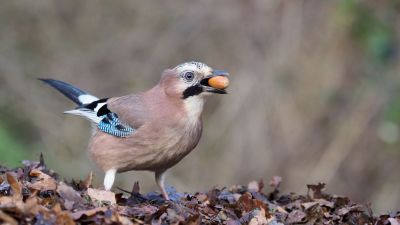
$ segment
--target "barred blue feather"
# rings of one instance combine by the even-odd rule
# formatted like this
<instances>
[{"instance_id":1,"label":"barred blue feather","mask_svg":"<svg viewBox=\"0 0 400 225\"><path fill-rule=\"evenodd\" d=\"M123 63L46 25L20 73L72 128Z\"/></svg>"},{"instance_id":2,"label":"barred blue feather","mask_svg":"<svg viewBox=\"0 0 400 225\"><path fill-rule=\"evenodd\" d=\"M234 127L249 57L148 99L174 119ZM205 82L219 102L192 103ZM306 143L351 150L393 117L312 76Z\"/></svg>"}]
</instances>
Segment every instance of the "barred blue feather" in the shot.
<instances>
[{"instance_id":1,"label":"barred blue feather","mask_svg":"<svg viewBox=\"0 0 400 225\"><path fill-rule=\"evenodd\" d=\"M133 133L135 129L125 124L121 123L121 122L118 118L118 116L114 113L111 112L107 114L102 116L102 120L99 122L98 127L100 130L104 132L112 135L118 137L126 137Z\"/></svg>"}]
</instances>

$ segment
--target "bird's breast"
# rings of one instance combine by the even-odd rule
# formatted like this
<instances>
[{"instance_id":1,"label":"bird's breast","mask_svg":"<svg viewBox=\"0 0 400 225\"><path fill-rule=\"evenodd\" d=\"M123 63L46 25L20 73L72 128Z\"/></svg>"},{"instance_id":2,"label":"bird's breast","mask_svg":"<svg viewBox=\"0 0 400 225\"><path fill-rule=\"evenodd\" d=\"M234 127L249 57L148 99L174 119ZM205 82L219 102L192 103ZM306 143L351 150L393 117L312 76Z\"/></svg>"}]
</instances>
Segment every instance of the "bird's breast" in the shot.
<instances>
[{"instance_id":1,"label":"bird's breast","mask_svg":"<svg viewBox=\"0 0 400 225\"><path fill-rule=\"evenodd\" d=\"M106 170L111 168L115 168L121 172L131 170L146 170L155 171L169 168L176 164L196 147L200 139L202 131L202 124L200 118L196 122L190 121L186 121L181 118L174 123L170 122L147 123L136 130L134 134L125 138L114 137L99 131L93 136L89 146L89 149L93 159L102 169Z\"/></svg>"},{"instance_id":2,"label":"bird's breast","mask_svg":"<svg viewBox=\"0 0 400 225\"><path fill-rule=\"evenodd\" d=\"M200 139L202 131L202 124L200 118L196 121L187 121L179 126L173 127L157 138L154 142L159 143L154 150L156 153L153 161L151 164L156 164L155 168L167 168L171 167L180 161L184 157L194 149L197 145Z\"/></svg>"}]
</instances>

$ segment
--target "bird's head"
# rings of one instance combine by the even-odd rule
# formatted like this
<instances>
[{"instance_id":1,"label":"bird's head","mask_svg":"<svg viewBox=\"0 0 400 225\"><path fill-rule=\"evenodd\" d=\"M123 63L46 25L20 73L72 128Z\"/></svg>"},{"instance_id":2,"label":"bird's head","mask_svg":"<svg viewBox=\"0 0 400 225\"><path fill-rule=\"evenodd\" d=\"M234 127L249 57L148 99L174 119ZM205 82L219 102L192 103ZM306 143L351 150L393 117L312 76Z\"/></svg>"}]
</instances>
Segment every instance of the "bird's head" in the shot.
<instances>
[{"instance_id":1,"label":"bird's head","mask_svg":"<svg viewBox=\"0 0 400 225\"><path fill-rule=\"evenodd\" d=\"M178 97L185 100L188 99L203 99L203 97L214 93L221 94L227 94L226 89L229 84L228 73L224 71L220 70L215 70L203 63L199 62L187 62L174 67L176 68L165 70L162 76L161 83L167 95L171 96Z\"/></svg>"}]
</instances>

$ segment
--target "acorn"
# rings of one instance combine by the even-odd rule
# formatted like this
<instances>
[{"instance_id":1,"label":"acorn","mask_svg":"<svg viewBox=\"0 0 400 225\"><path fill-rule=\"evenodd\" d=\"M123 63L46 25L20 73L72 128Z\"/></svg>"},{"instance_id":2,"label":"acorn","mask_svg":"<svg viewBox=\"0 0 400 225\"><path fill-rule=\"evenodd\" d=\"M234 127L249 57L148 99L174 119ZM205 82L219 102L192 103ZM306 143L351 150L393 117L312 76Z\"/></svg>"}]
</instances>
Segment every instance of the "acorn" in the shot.
<instances>
[{"instance_id":1,"label":"acorn","mask_svg":"<svg viewBox=\"0 0 400 225\"><path fill-rule=\"evenodd\" d=\"M212 87L218 89L224 89L228 87L229 85L229 80L227 76L216 76L214 77L213 77L208 80L208 84Z\"/></svg>"}]
</instances>

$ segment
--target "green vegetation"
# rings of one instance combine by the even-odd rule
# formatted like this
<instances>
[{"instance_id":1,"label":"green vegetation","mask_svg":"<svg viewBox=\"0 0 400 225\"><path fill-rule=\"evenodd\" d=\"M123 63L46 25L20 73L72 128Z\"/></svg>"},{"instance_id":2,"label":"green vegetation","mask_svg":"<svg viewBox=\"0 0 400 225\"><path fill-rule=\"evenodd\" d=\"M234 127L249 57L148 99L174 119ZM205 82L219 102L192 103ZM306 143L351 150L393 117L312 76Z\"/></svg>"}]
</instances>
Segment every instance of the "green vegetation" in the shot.
<instances>
[{"instance_id":1,"label":"green vegetation","mask_svg":"<svg viewBox=\"0 0 400 225\"><path fill-rule=\"evenodd\" d=\"M11 167L15 167L21 163L22 159L26 159L28 152L26 151L27 147L28 146L25 146L19 141L17 137L12 136L10 132L0 123L0 157L0 163L7 166Z\"/></svg>"}]
</instances>

